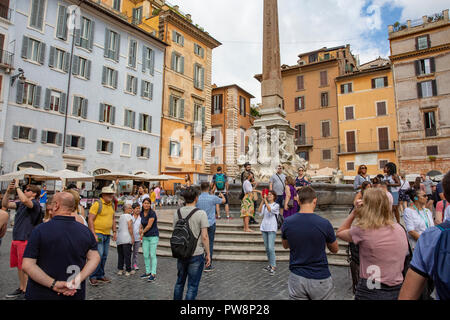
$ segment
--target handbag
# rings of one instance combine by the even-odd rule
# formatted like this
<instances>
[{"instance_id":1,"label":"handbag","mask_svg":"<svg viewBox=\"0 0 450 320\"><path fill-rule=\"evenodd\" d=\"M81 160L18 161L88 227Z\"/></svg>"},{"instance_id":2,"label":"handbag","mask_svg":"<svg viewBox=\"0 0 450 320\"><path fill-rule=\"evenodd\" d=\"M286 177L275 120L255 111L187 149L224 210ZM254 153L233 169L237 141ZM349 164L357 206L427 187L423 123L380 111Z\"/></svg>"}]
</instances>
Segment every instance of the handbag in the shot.
<instances>
[{"instance_id":1,"label":"handbag","mask_svg":"<svg viewBox=\"0 0 450 320\"><path fill-rule=\"evenodd\" d=\"M281 229L282 224L283 226L284 218L282 214L278 214L277 217L277 224L278 230Z\"/></svg>"}]
</instances>

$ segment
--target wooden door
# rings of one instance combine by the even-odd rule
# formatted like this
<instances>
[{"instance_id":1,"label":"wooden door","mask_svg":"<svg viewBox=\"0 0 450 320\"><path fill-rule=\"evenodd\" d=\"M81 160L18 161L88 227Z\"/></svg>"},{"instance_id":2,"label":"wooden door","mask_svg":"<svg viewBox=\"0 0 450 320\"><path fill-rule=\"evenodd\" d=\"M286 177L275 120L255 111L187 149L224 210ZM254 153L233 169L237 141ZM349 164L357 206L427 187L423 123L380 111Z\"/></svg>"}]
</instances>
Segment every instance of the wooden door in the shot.
<instances>
[{"instance_id":1,"label":"wooden door","mask_svg":"<svg viewBox=\"0 0 450 320\"><path fill-rule=\"evenodd\" d=\"M350 132L346 132L347 150L347 152L356 152L356 138L355 131L348 131Z\"/></svg>"},{"instance_id":2,"label":"wooden door","mask_svg":"<svg viewBox=\"0 0 450 320\"><path fill-rule=\"evenodd\" d=\"M379 150L385 150L389 149L389 145L388 128L386 127L384 128L378 128L378 134L379 146Z\"/></svg>"}]
</instances>

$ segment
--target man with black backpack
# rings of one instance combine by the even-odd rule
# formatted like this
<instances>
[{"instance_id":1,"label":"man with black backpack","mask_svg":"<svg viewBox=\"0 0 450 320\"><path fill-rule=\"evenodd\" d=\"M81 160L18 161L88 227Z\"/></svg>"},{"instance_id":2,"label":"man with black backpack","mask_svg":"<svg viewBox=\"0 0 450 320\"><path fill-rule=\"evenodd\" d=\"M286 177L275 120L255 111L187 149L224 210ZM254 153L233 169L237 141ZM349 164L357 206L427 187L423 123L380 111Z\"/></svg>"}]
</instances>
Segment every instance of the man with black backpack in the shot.
<instances>
[{"instance_id":1,"label":"man with black backpack","mask_svg":"<svg viewBox=\"0 0 450 320\"><path fill-rule=\"evenodd\" d=\"M181 193L187 205L175 211L173 220L174 230L171 241L172 256L178 259L177 263L178 275L174 290L174 300L182 300L185 283L188 279L188 285L185 300L195 300L204 267L209 267L211 262L210 257L208 231L209 224L206 212L195 207L198 199L198 192L193 187L189 187Z\"/></svg>"},{"instance_id":2,"label":"man with black backpack","mask_svg":"<svg viewBox=\"0 0 450 320\"><path fill-rule=\"evenodd\" d=\"M442 224L429 228L421 234L415 248L408 272L399 295L399 300L417 300L421 295L428 279L433 279L435 287L437 299L444 300L450 300L450 219L447 218ZM444 177L442 181L443 191L445 199L450 201L450 170Z\"/></svg>"},{"instance_id":3,"label":"man with black backpack","mask_svg":"<svg viewBox=\"0 0 450 320\"><path fill-rule=\"evenodd\" d=\"M17 178L15 181L11 182L5 195L2 200L2 207L16 210L12 238L10 258L10 268L18 268L18 274L20 285L18 289L11 293L6 295L7 298L13 298L24 299L28 278L27 274L22 269L22 265L23 255L29 238L35 226L42 222L43 215L42 214L39 199L41 191L38 186L29 184L25 186L24 191L23 192L19 186ZM13 194L16 191L19 200L17 202L9 203L9 194Z\"/></svg>"}]
</instances>

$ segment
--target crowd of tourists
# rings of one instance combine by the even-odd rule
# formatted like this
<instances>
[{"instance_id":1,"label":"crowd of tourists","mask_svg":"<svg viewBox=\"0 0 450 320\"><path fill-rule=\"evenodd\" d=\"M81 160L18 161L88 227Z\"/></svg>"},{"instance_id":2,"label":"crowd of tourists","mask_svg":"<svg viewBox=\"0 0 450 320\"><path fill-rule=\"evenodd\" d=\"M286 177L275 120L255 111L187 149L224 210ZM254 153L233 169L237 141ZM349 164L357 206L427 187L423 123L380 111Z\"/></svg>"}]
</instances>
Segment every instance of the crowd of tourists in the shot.
<instances>
[{"instance_id":1,"label":"crowd of tourists","mask_svg":"<svg viewBox=\"0 0 450 320\"><path fill-rule=\"evenodd\" d=\"M297 177L285 176L282 164L270 178L268 189L259 190L250 164L246 162L241 177L242 188L240 216L243 220L243 232L254 232L250 224L256 224L255 213L262 217L259 226L266 250L268 265L262 269L275 276L277 267L275 242L280 230L283 248L290 250L288 289L290 299L307 300L335 299L334 283L329 269L326 248L333 254L339 251L338 238L349 243L354 294L357 300L429 299L435 289L437 299L450 299L450 205L450 171L436 187L425 175L411 185L397 171L395 164L389 162L384 169L385 174L370 179L365 165L360 166L354 182L355 196L353 206L347 218L336 232L328 220L314 213L317 203L317 194L310 182L304 168L299 168ZM45 188L30 184L20 188L17 181L12 181L3 197L0 213L0 238L4 236L9 218L8 209L16 209L10 253L10 268L17 268L19 288L6 296L10 298L43 299L86 299L86 282L93 286L111 282L104 272L111 240L117 243L117 275L128 277L139 271L137 255L142 247L145 269L139 278L152 283L157 279L157 249L159 238L157 209L160 205L161 190L158 186L149 190L142 186L137 187L135 196L125 202L122 213L116 224L118 182L101 190L100 198L86 212L80 204L80 194L76 187L70 187L49 197ZM173 213L173 234L170 240L172 253L177 260L177 277L174 287L173 299L196 300L203 272L214 271L213 254L217 219L221 219L220 207L224 205L226 218L231 219L228 195L229 189L228 178L219 166L211 182L202 182L199 191L187 181L180 192L185 204ZM8 201L13 193L18 197L15 202Z\"/></svg>"}]
</instances>

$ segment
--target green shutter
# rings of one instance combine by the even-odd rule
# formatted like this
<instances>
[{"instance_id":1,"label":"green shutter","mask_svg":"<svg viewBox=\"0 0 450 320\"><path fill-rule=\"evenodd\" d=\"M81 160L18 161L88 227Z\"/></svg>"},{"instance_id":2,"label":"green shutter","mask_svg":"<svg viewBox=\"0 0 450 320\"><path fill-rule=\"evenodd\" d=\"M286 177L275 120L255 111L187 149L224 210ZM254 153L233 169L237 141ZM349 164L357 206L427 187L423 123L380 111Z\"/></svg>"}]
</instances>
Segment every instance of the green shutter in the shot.
<instances>
[{"instance_id":1,"label":"green shutter","mask_svg":"<svg viewBox=\"0 0 450 320\"><path fill-rule=\"evenodd\" d=\"M92 50L93 46L94 29L95 24L94 21L91 20L90 23L89 32L89 36L88 43L87 45L89 50Z\"/></svg>"},{"instance_id":2,"label":"green shutter","mask_svg":"<svg viewBox=\"0 0 450 320\"><path fill-rule=\"evenodd\" d=\"M21 104L23 103L24 87L25 83L20 81L19 81L17 85L16 98L16 102L17 104Z\"/></svg>"},{"instance_id":3,"label":"green shutter","mask_svg":"<svg viewBox=\"0 0 450 320\"><path fill-rule=\"evenodd\" d=\"M180 119L184 119L184 99L180 99L180 115L179 117Z\"/></svg>"},{"instance_id":4,"label":"green shutter","mask_svg":"<svg viewBox=\"0 0 450 320\"><path fill-rule=\"evenodd\" d=\"M59 38L65 40L67 39L67 10L66 6L60 5L58 8L57 28L56 35Z\"/></svg>"},{"instance_id":5,"label":"green shutter","mask_svg":"<svg viewBox=\"0 0 450 320\"><path fill-rule=\"evenodd\" d=\"M45 99L44 108L45 110L49 110L50 108L51 90L47 88L46 90Z\"/></svg>"},{"instance_id":6,"label":"green shutter","mask_svg":"<svg viewBox=\"0 0 450 320\"><path fill-rule=\"evenodd\" d=\"M52 46L50 47L49 60L49 64L48 62L49 67L54 67L54 61L56 50L56 48Z\"/></svg>"},{"instance_id":7,"label":"green shutter","mask_svg":"<svg viewBox=\"0 0 450 320\"><path fill-rule=\"evenodd\" d=\"M170 96L169 112L170 117L171 116L174 116L174 98L171 94Z\"/></svg>"},{"instance_id":8,"label":"green shutter","mask_svg":"<svg viewBox=\"0 0 450 320\"><path fill-rule=\"evenodd\" d=\"M22 48L21 53L22 58L27 59L28 59L28 52L29 42L29 38L25 36L23 36L22 44Z\"/></svg>"},{"instance_id":9,"label":"green shutter","mask_svg":"<svg viewBox=\"0 0 450 320\"><path fill-rule=\"evenodd\" d=\"M41 86L36 86L33 95L34 93L33 100L33 106L39 108L40 106L41 94L41 90L42 90Z\"/></svg>"}]
</instances>

